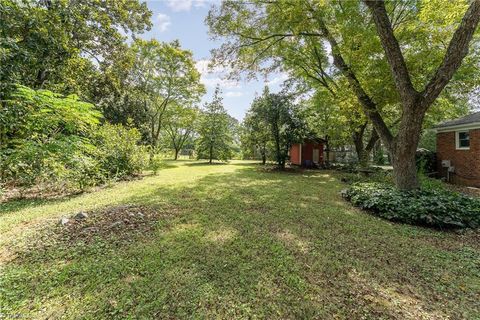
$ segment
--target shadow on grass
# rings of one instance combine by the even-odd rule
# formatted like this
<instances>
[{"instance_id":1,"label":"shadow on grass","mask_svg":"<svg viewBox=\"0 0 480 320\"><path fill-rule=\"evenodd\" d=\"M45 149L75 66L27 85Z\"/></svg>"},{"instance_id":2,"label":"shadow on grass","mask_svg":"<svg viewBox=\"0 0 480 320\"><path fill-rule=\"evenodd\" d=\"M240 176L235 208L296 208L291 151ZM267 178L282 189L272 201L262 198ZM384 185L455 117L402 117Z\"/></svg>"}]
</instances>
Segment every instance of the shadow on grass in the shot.
<instances>
[{"instance_id":1,"label":"shadow on grass","mask_svg":"<svg viewBox=\"0 0 480 320\"><path fill-rule=\"evenodd\" d=\"M346 203L341 202L338 192L341 186L324 172L308 172L304 175L259 172L250 166L241 164L233 173L208 175L189 185L159 187L150 193L140 196L134 195L127 201L154 207L172 218L158 220L156 230L119 247L102 238L87 246L80 244L66 247L48 246L28 250L28 257L11 262L4 269L4 277L0 299L13 310L31 310L33 316L43 308L52 311L51 317L84 318L180 318L189 317L212 318L328 318L333 315L339 318L409 318L455 316L464 312L471 314L475 313L475 263L478 252L469 257L439 250L429 245L422 237L434 235L434 231L392 224L364 214L353 214ZM449 293L443 297L438 292ZM36 303L41 296L42 304Z\"/></svg>"},{"instance_id":2,"label":"shadow on grass","mask_svg":"<svg viewBox=\"0 0 480 320\"><path fill-rule=\"evenodd\" d=\"M145 177L155 176L163 170L175 168L178 168L184 160L177 161L173 160L166 160L161 163L156 174L149 170L145 171L145 174L131 177L114 182L108 183L83 191L73 192L69 194L44 197L41 196L28 198L13 198L0 203L0 216L24 209L37 207L38 206L66 202L86 194L96 192L100 190L107 189L114 187L116 183L120 182L137 181L142 179Z\"/></svg>"},{"instance_id":3,"label":"shadow on grass","mask_svg":"<svg viewBox=\"0 0 480 320\"><path fill-rule=\"evenodd\" d=\"M67 195L62 196L55 198L32 198L30 199L18 198L6 201L7 202L0 203L0 218L3 214L7 214L28 208L32 208L44 205L59 203L71 200L84 194L84 192L78 193Z\"/></svg>"}]
</instances>

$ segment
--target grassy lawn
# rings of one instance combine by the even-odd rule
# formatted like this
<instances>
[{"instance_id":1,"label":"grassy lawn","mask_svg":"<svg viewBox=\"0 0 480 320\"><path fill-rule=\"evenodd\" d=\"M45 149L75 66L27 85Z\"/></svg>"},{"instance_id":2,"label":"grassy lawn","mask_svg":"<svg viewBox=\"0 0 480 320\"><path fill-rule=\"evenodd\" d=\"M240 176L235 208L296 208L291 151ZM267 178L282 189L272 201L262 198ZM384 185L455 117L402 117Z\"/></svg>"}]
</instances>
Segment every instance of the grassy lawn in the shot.
<instances>
[{"instance_id":1,"label":"grassy lawn","mask_svg":"<svg viewBox=\"0 0 480 320\"><path fill-rule=\"evenodd\" d=\"M343 187L334 172L310 171L302 173L267 172L250 162L235 162L225 165L211 165L188 161L171 164L154 176L148 176L141 180L120 183L98 191L65 199L45 201L15 201L0 205L0 317L91 319L132 318L231 318L404 319L480 319L480 246L478 232L459 234L390 223L351 208L338 194ZM86 211L90 218L65 226L58 225L58 218Z\"/></svg>"}]
</instances>

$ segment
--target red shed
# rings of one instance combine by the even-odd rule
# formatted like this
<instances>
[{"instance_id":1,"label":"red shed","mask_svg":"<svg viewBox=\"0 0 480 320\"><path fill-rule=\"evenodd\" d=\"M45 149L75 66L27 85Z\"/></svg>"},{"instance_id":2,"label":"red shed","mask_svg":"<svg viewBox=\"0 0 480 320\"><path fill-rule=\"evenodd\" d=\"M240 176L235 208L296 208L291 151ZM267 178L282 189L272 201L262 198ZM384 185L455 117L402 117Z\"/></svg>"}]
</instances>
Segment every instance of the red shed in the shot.
<instances>
[{"instance_id":1,"label":"red shed","mask_svg":"<svg viewBox=\"0 0 480 320\"><path fill-rule=\"evenodd\" d=\"M295 165L299 165L307 167L311 167L315 165L319 165L323 164L323 153L324 139L315 138L317 139L306 139L301 143L293 144L290 149L290 158L291 164Z\"/></svg>"}]
</instances>

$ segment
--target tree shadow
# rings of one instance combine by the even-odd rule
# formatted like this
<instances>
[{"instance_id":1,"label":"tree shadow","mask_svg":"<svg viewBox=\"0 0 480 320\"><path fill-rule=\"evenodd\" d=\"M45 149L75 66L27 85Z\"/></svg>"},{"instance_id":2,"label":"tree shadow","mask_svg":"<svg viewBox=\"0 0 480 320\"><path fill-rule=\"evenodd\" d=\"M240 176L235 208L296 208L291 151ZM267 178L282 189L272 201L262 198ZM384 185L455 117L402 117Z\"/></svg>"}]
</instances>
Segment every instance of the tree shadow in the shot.
<instances>
[{"instance_id":1,"label":"tree shadow","mask_svg":"<svg viewBox=\"0 0 480 320\"><path fill-rule=\"evenodd\" d=\"M82 317L135 317L155 318L210 317L229 318L250 317L273 318L372 318L397 316L395 303L381 303L390 297L399 297L388 290L414 298L415 303L422 306L415 315L427 315L428 309L437 309L451 316L475 308L474 265L478 252L474 253L468 265L456 263L461 253L438 250L425 241L424 237L435 235L434 231L393 224L352 210L337 194L341 186L326 172L307 172L303 175L263 172L240 164L233 173L210 174L189 185L159 187L147 194L131 196L127 202L141 203L170 216L158 219L156 229L131 242L122 243L120 247L103 238L89 245L28 249L28 258L14 261L6 266L4 288L12 294L8 304L19 309L38 311L37 299L41 295L42 305L57 311L52 316L76 317L78 310L82 310ZM448 299L437 294L439 289L448 292ZM54 307L69 302L68 308ZM448 281L441 279L448 272ZM72 301L71 297L86 297Z\"/></svg>"}]
</instances>

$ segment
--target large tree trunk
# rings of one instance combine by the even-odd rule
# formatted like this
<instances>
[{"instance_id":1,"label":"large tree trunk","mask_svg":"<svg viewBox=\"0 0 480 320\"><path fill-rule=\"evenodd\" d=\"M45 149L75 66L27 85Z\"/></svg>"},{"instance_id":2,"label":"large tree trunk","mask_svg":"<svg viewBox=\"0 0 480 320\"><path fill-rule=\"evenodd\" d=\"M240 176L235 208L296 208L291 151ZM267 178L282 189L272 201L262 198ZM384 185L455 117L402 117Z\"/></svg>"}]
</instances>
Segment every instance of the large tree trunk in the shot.
<instances>
[{"instance_id":1,"label":"large tree trunk","mask_svg":"<svg viewBox=\"0 0 480 320\"><path fill-rule=\"evenodd\" d=\"M368 156L366 152L363 140L364 136L364 133L367 126L367 122L360 127L352 133L352 139L354 144L355 150L357 154L358 162L361 167L366 167L368 163Z\"/></svg>"},{"instance_id":2,"label":"large tree trunk","mask_svg":"<svg viewBox=\"0 0 480 320\"><path fill-rule=\"evenodd\" d=\"M179 149L175 148L175 153L174 160L177 160L178 158Z\"/></svg>"},{"instance_id":3,"label":"large tree trunk","mask_svg":"<svg viewBox=\"0 0 480 320\"><path fill-rule=\"evenodd\" d=\"M402 121L397 135L394 142L389 149L392 159L394 180L397 187L404 190L414 189L419 187L417 176L417 171L415 157L418 144L420 137L424 114L419 112L414 107L410 107L404 112Z\"/></svg>"},{"instance_id":4,"label":"large tree trunk","mask_svg":"<svg viewBox=\"0 0 480 320\"><path fill-rule=\"evenodd\" d=\"M383 124L381 120L372 118L372 114L367 113L376 127L380 129L379 133L390 152L394 169L394 177L396 185L399 189L406 190L418 188L417 173L415 159L416 150L420 137L423 120L428 109L451 79L456 71L461 65L463 58L467 55L469 44L480 20L480 0L472 0L459 26L453 35L441 64L422 92L418 92L413 85L399 44L396 38L383 1L365 0L366 5L371 9L375 25L391 69L392 75L402 104L403 112L399 130L397 136L393 138L389 133L381 131Z\"/></svg>"}]
</instances>

